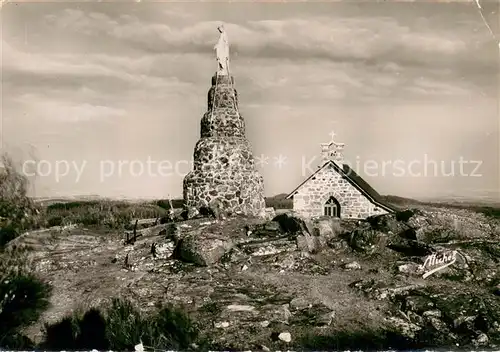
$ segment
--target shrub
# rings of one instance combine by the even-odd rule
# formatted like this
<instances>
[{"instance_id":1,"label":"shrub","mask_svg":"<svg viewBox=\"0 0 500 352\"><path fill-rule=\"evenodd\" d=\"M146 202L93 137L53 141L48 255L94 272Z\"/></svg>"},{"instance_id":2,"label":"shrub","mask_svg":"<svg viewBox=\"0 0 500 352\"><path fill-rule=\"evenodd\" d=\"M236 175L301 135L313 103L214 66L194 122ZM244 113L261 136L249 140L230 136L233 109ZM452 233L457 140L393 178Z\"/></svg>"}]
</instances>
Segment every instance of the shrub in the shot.
<instances>
[{"instance_id":1,"label":"shrub","mask_svg":"<svg viewBox=\"0 0 500 352\"><path fill-rule=\"evenodd\" d=\"M174 209L177 208L183 208L184 206L184 200L182 199L172 199L172 205Z\"/></svg>"},{"instance_id":2,"label":"shrub","mask_svg":"<svg viewBox=\"0 0 500 352\"><path fill-rule=\"evenodd\" d=\"M57 350L70 349L68 350L86 349L88 350L93 349L104 350L109 349L109 344L106 335L106 322L99 310L94 308L87 311L81 318L76 314L73 316L64 318L58 323L45 326L46 332L46 344L52 349Z\"/></svg>"},{"instance_id":3,"label":"shrub","mask_svg":"<svg viewBox=\"0 0 500 352\"><path fill-rule=\"evenodd\" d=\"M409 210L400 211L396 212L395 216L397 221L401 221L406 222L410 220L416 212L413 210L407 209Z\"/></svg>"},{"instance_id":4,"label":"shrub","mask_svg":"<svg viewBox=\"0 0 500 352\"><path fill-rule=\"evenodd\" d=\"M19 231L16 227L12 225L10 225L0 228L0 248L2 248L9 242L14 239L19 235Z\"/></svg>"},{"instance_id":5,"label":"shrub","mask_svg":"<svg viewBox=\"0 0 500 352\"><path fill-rule=\"evenodd\" d=\"M91 309L82 318L75 314L62 320L58 323L45 326L45 340L42 346L46 349L68 350L89 349L133 350L135 345L141 342L146 346L156 349L187 349L198 337L198 331L189 318L183 311L170 305L161 307L156 314L149 316L144 316L129 300L113 299L110 306L102 313L96 309Z\"/></svg>"},{"instance_id":6,"label":"shrub","mask_svg":"<svg viewBox=\"0 0 500 352\"><path fill-rule=\"evenodd\" d=\"M42 312L48 307L51 290L50 286L29 272L25 255L21 250L12 250L7 253L3 253L0 260L0 347L5 348L32 348L30 341L19 333L20 329L28 326L38 320Z\"/></svg>"},{"instance_id":7,"label":"shrub","mask_svg":"<svg viewBox=\"0 0 500 352\"><path fill-rule=\"evenodd\" d=\"M100 204L96 201L74 201L76 202L54 203L47 206L47 211L49 212L65 210L67 210L65 211L79 209L98 206Z\"/></svg>"},{"instance_id":8,"label":"shrub","mask_svg":"<svg viewBox=\"0 0 500 352\"><path fill-rule=\"evenodd\" d=\"M130 302L125 300L114 299L111 303L111 307L107 311L107 329L106 334L108 339L115 349L120 350L132 350L135 344L139 343L144 331L148 331L151 327L144 322L139 310Z\"/></svg>"},{"instance_id":9,"label":"shrub","mask_svg":"<svg viewBox=\"0 0 500 352\"><path fill-rule=\"evenodd\" d=\"M302 230L305 229L305 225L301 219L291 216L287 214L281 214L276 216L271 220L277 222L278 222L281 228L284 232L291 233L293 234L298 233Z\"/></svg>"},{"instance_id":10,"label":"shrub","mask_svg":"<svg viewBox=\"0 0 500 352\"><path fill-rule=\"evenodd\" d=\"M73 317L66 317L62 319L62 320L55 324L50 325L48 324L45 325L45 341L42 345L46 348L50 348L54 350L62 350L66 349L71 350L76 350L76 329L78 328L78 324L75 322Z\"/></svg>"},{"instance_id":11,"label":"shrub","mask_svg":"<svg viewBox=\"0 0 500 352\"><path fill-rule=\"evenodd\" d=\"M56 216L48 218L47 222L48 226L52 227L55 226L62 226L63 222L63 217L61 216Z\"/></svg>"},{"instance_id":12,"label":"shrub","mask_svg":"<svg viewBox=\"0 0 500 352\"><path fill-rule=\"evenodd\" d=\"M23 231L33 228L38 227L38 219L37 215L38 211L31 200L27 195L27 191L28 181L25 175L18 171L16 166L10 157L4 154L1 158L1 162L3 166L0 171L0 250L6 244L17 236Z\"/></svg>"},{"instance_id":13,"label":"shrub","mask_svg":"<svg viewBox=\"0 0 500 352\"><path fill-rule=\"evenodd\" d=\"M156 316L153 322L154 330L156 333L152 336L151 344L159 347L160 348L167 348L179 350L188 348L190 344L194 342L198 336L198 332L189 318L184 312L170 305L162 308Z\"/></svg>"},{"instance_id":14,"label":"shrub","mask_svg":"<svg viewBox=\"0 0 500 352\"><path fill-rule=\"evenodd\" d=\"M494 207L480 207L476 209L475 210L475 211L483 214L488 217L496 219L500 219L500 208Z\"/></svg>"},{"instance_id":15,"label":"shrub","mask_svg":"<svg viewBox=\"0 0 500 352\"><path fill-rule=\"evenodd\" d=\"M168 210L172 207L170 207L170 202L167 200L161 199L163 200L158 200L156 203L156 205L166 210Z\"/></svg>"},{"instance_id":16,"label":"shrub","mask_svg":"<svg viewBox=\"0 0 500 352\"><path fill-rule=\"evenodd\" d=\"M129 227L131 222L135 219L140 218L159 218L166 215L167 211L161 207L153 204L137 204L120 201L115 201L104 200L100 201L85 201L62 203L55 203L47 206L46 210L47 224L50 226L62 225L71 223L76 224L81 224L85 226L105 226L112 229L123 229Z\"/></svg>"}]
</instances>

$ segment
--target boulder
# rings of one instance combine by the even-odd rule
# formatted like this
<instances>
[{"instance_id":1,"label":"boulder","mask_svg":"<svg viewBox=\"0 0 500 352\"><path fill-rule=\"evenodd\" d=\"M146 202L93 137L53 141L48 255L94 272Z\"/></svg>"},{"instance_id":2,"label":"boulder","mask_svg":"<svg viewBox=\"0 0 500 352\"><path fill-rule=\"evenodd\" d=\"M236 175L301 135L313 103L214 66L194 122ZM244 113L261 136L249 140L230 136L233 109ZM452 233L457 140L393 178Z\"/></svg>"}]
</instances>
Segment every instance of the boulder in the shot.
<instances>
[{"instance_id":1,"label":"boulder","mask_svg":"<svg viewBox=\"0 0 500 352\"><path fill-rule=\"evenodd\" d=\"M305 253L309 253L313 254L319 252L321 249L321 245L319 242L317 237L309 235L310 234L306 233L297 236L296 241L296 242L298 250Z\"/></svg>"},{"instance_id":2,"label":"boulder","mask_svg":"<svg viewBox=\"0 0 500 352\"><path fill-rule=\"evenodd\" d=\"M291 342L292 338L291 339L291 334L288 332L283 332L278 335L278 339L287 343Z\"/></svg>"},{"instance_id":3,"label":"boulder","mask_svg":"<svg viewBox=\"0 0 500 352\"><path fill-rule=\"evenodd\" d=\"M354 261L353 262L347 263L343 265L344 269L349 270L361 270L362 268L360 264L358 262Z\"/></svg>"},{"instance_id":4,"label":"boulder","mask_svg":"<svg viewBox=\"0 0 500 352\"><path fill-rule=\"evenodd\" d=\"M335 251L344 251L350 248L348 242L343 239L333 239L327 242L327 246ZM320 237L319 237L320 239L322 238Z\"/></svg>"},{"instance_id":5,"label":"boulder","mask_svg":"<svg viewBox=\"0 0 500 352\"><path fill-rule=\"evenodd\" d=\"M487 346L489 341L489 339L487 335L483 333L481 333L473 342L474 346L478 347Z\"/></svg>"},{"instance_id":6,"label":"boulder","mask_svg":"<svg viewBox=\"0 0 500 352\"><path fill-rule=\"evenodd\" d=\"M400 214L406 212L398 212L398 213L373 216L366 219L367 221L373 229L389 234L398 234L410 228L405 222L409 215L403 216Z\"/></svg>"},{"instance_id":7,"label":"boulder","mask_svg":"<svg viewBox=\"0 0 500 352\"><path fill-rule=\"evenodd\" d=\"M160 217L159 222L161 224L165 224L173 222L175 219L175 215L174 213L169 211L167 215Z\"/></svg>"},{"instance_id":8,"label":"boulder","mask_svg":"<svg viewBox=\"0 0 500 352\"><path fill-rule=\"evenodd\" d=\"M419 211L408 220L407 224L416 231L416 235L418 240L429 244L433 244L452 241L453 240L488 238L493 231L493 224L482 214L463 209L457 209L441 208L439 209L431 209L424 211Z\"/></svg>"},{"instance_id":9,"label":"boulder","mask_svg":"<svg viewBox=\"0 0 500 352\"><path fill-rule=\"evenodd\" d=\"M279 223L275 221L269 221L262 224L258 224L246 225L245 228L247 235L258 237L278 237L282 235L282 231L281 227Z\"/></svg>"},{"instance_id":10,"label":"boulder","mask_svg":"<svg viewBox=\"0 0 500 352\"><path fill-rule=\"evenodd\" d=\"M500 296L500 284L499 284L495 286L492 291L494 295L499 296Z\"/></svg>"},{"instance_id":11,"label":"boulder","mask_svg":"<svg viewBox=\"0 0 500 352\"><path fill-rule=\"evenodd\" d=\"M390 317L386 319L388 324L391 326L403 336L409 339L414 339L417 335L422 329L419 325L410 322L406 319L401 318L397 317Z\"/></svg>"},{"instance_id":12,"label":"boulder","mask_svg":"<svg viewBox=\"0 0 500 352\"><path fill-rule=\"evenodd\" d=\"M312 303L304 307L302 303L300 309L296 309L293 316L290 322L291 325L307 326L311 327L320 326L330 326L336 314L331 309L320 303Z\"/></svg>"},{"instance_id":13,"label":"boulder","mask_svg":"<svg viewBox=\"0 0 500 352\"><path fill-rule=\"evenodd\" d=\"M408 256L424 256L432 253L432 248L424 242L419 241L417 233L418 229L413 226L420 224L428 223L420 219L410 224L410 221L415 219L418 216L422 217L420 210L406 210L392 214L388 214L370 217L367 219L367 223L356 229L354 235L361 239L362 242L374 242L369 238L373 238L376 233L383 234L387 240L384 245L393 250Z\"/></svg>"},{"instance_id":14,"label":"boulder","mask_svg":"<svg viewBox=\"0 0 500 352\"><path fill-rule=\"evenodd\" d=\"M275 217L271 220L279 223L281 228L284 232L296 235L304 233L308 233L307 227L305 223L302 219L286 214L281 214Z\"/></svg>"},{"instance_id":15,"label":"boulder","mask_svg":"<svg viewBox=\"0 0 500 352\"><path fill-rule=\"evenodd\" d=\"M164 231L165 239L170 240L177 244L181 237L181 228L175 223L170 223L166 228ZM161 235L162 233L163 235L163 229L162 231Z\"/></svg>"},{"instance_id":16,"label":"boulder","mask_svg":"<svg viewBox=\"0 0 500 352\"><path fill-rule=\"evenodd\" d=\"M429 310L433 309L435 306L431 298L425 295L411 295L413 296L408 296L403 300L402 310L408 313L411 311L420 315Z\"/></svg>"},{"instance_id":17,"label":"boulder","mask_svg":"<svg viewBox=\"0 0 500 352\"><path fill-rule=\"evenodd\" d=\"M269 221L262 225L262 230L270 232L279 233L281 232L281 228L279 223L275 221Z\"/></svg>"},{"instance_id":18,"label":"boulder","mask_svg":"<svg viewBox=\"0 0 500 352\"><path fill-rule=\"evenodd\" d=\"M309 233L316 236L323 237L328 240L338 237L342 232L341 222L340 219L327 217L325 218L318 218L314 223L314 231Z\"/></svg>"},{"instance_id":19,"label":"boulder","mask_svg":"<svg viewBox=\"0 0 500 352\"><path fill-rule=\"evenodd\" d=\"M204 207L204 206L199 208L199 214L201 217L205 217L216 218L216 217L215 213L213 209L209 207Z\"/></svg>"},{"instance_id":20,"label":"boulder","mask_svg":"<svg viewBox=\"0 0 500 352\"><path fill-rule=\"evenodd\" d=\"M154 253L155 258L160 259L167 259L171 256L173 252L175 247L174 243L169 241L169 242L160 243L154 245Z\"/></svg>"},{"instance_id":21,"label":"boulder","mask_svg":"<svg viewBox=\"0 0 500 352\"><path fill-rule=\"evenodd\" d=\"M188 220L194 218L199 215L199 210L194 207L187 207L182 211L181 216L183 220Z\"/></svg>"},{"instance_id":22,"label":"boulder","mask_svg":"<svg viewBox=\"0 0 500 352\"><path fill-rule=\"evenodd\" d=\"M414 239L415 231L411 229L409 229L397 234L391 234L387 235L386 247L407 256L418 256L420 257L430 255L434 251L433 247L423 242Z\"/></svg>"},{"instance_id":23,"label":"boulder","mask_svg":"<svg viewBox=\"0 0 500 352\"><path fill-rule=\"evenodd\" d=\"M225 321L223 322L216 322L214 323L214 327L220 329L226 328L230 326L230 323Z\"/></svg>"},{"instance_id":24,"label":"boulder","mask_svg":"<svg viewBox=\"0 0 500 352\"><path fill-rule=\"evenodd\" d=\"M413 208L411 209L406 209L397 212L393 214L397 221L399 221L407 223L412 227L420 227L419 225L415 226L415 222L418 222L417 223L422 220L426 223L424 211L420 210L420 209Z\"/></svg>"},{"instance_id":25,"label":"boulder","mask_svg":"<svg viewBox=\"0 0 500 352\"><path fill-rule=\"evenodd\" d=\"M475 344L479 338L481 344L487 345L490 341L484 337L487 336L499 342L500 332L496 329L500 316L500 304L497 299L481 295L474 290L468 291L467 289L453 290L443 287L421 287L393 297L395 303L399 303L400 308L412 322L420 326L425 335L419 336L435 342L439 341L444 344L457 343L461 346Z\"/></svg>"},{"instance_id":26,"label":"boulder","mask_svg":"<svg viewBox=\"0 0 500 352\"><path fill-rule=\"evenodd\" d=\"M420 275L422 271L421 267L418 263L408 262L410 263L398 264L397 265L397 270L399 273L406 274L412 276L416 275Z\"/></svg>"},{"instance_id":27,"label":"boulder","mask_svg":"<svg viewBox=\"0 0 500 352\"><path fill-rule=\"evenodd\" d=\"M312 305L310 301L302 297L297 297L293 299L292 299L289 304L291 309L296 310L302 310L311 307Z\"/></svg>"},{"instance_id":28,"label":"boulder","mask_svg":"<svg viewBox=\"0 0 500 352\"><path fill-rule=\"evenodd\" d=\"M330 326L333 321L334 317L335 319L335 314L334 310L329 312L318 315L318 316L316 319L316 325L321 326Z\"/></svg>"},{"instance_id":29,"label":"boulder","mask_svg":"<svg viewBox=\"0 0 500 352\"><path fill-rule=\"evenodd\" d=\"M270 239L262 241L254 242L239 243L238 245L241 249L243 253L256 257L274 255L279 253L290 252L297 250L297 247L295 243L286 238L282 239Z\"/></svg>"},{"instance_id":30,"label":"boulder","mask_svg":"<svg viewBox=\"0 0 500 352\"><path fill-rule=\"evenodd\" d=\"M232 249L234 245L232 241L222 234L197 231L193 231L193 232L186 234L177 244L174 254L177 258L187 262L190 262L202 266L209 266L216 263L228 252Z\"/></svg>"},{"instance_id":31,"label":"boulder","mask_svg":"<svg viewBox=\"0 0 500 352\"><path fill-rule=\"evenodd\" d=\"M410 209L390 214L375 216L367 218L366 223L349 232L354 234L355 239L361 239L365 242L376 232L386 234L388 238L388 247L409 256L422 256L430 254L432 246L453 241L469 240L491 240L491 236L496 227L495 222L489 220L483 215L464 209L438 208L431 208L426 210ZM362 245L360 247L367 247Z\"/></svg>"},{"instance_id":32,"label":"boulder","mask_svg":"<svg viewBox=\"0 0 500 352\"><path fill-rule=\"evenodd\" d=\"M361 252L365 252L370 253L374 251L381 238L382 233L374 229L368 224L363 224L352 232L349 237L349 244L353 249Z\"/></svg>"}]
</instances>

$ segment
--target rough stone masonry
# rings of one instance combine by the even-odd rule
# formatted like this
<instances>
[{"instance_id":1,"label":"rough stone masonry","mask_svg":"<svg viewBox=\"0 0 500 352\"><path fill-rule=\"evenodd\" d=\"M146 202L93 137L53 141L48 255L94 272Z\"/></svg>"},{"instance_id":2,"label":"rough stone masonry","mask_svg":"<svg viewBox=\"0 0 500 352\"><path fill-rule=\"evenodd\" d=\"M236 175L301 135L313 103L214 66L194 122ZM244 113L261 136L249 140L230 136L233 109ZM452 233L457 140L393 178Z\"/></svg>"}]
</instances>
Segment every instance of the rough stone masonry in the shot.
<instances>
[{"instance_id":1,"label":"rough stone masonry","mask_svg":"<svg viewBox=\"0 0 500 352\"><path fill-rule=\"evenodd\" d=\"M252 153L251 145L245 136L245 123L243 117L239 114L237 93L234 87L234 78L229 73L227 65L219 70L212 78L212 85L208 93L208 109L201 120L201 137L195 146L193 170L184 178L183 187L183 196L186 208L193 207L198 209L202 207L213 207L216 202L223 211L233 213L241 213L247 215L259 215L265 207L264 195L263 178L256 170Z\"/></svg>"}]
</instances>

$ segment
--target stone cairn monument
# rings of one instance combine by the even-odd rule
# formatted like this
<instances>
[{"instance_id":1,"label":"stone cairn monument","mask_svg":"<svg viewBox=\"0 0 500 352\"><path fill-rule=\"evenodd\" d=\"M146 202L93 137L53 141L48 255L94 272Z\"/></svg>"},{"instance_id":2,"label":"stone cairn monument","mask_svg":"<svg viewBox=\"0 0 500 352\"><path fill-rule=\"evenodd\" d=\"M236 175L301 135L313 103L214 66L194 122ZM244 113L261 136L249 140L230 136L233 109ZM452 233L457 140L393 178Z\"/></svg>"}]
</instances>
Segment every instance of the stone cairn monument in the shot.
<instances>
[{"instance_id":1,"label":"stone cairn monument","mask_svg":"<svg viewBox=\"0 0 500 352\"><path fill-rule=\"evenodd\" d=\"M212 85L208 93L208 109L201 120L201 131L200 138L194 149L194 159L193 170L184 178L183 187L183 195L185 206L188 210L198 210L204 207L232 214L261 215L265 208L263 181L262 176L256 171L251 146L245 136L245 123L238 109L238 97L234 86L234 78L230 75L229 66L229 45L226 33L223 26L219 26L220 38L214 47L218 68L211 81Z\"/></svg>"}]
</instances>

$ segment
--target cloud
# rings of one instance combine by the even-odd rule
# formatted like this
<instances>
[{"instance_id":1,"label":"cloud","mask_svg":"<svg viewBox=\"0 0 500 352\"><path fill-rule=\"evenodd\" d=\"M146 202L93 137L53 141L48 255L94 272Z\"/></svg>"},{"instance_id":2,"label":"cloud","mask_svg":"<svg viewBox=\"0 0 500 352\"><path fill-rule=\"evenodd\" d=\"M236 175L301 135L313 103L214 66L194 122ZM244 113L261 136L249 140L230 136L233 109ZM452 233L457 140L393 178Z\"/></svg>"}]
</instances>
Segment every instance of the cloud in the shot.
<instances>
[{"instance_id":1,"label":"cloud","mask_svg":"<svg viewBox=\"0 0 500 352\"><path fill-rule=\"evenodd\" d=\"M98 77L117 78L132 83L136 83L142 79L140 71L149 65L148 61L137 59L132 60L125 57L113 57L98 54L86 55L49 53L31 52L29 53L18 50L5 41L2 48L3 62L3 68L8 71L21 72L28 72L37 75L55 76L56 75L76 77ZM158 79L151 84L159 84Z\"/></svg>"},{"instance_id":2,"label":"cloud","mask_svg":"<svg viewBox=\"0 0 500 352\"><path fill-rule=\"evenodd\" d=\"M475 31L480 23L473 13L466 17L457 19L457 26L441 26L438 18L418 16L406 21L387 16L365 16L337 17L334 12L331 16L305 16L301 18L285 18L278 20L253 20L226 24L233 57L242 66L246 61L263 62L287 60L302 65L322 61L356 67L357 71L367 70L371 73L387 70L401 74L414 71L426 71L440 76L438 80L448 79L453 81L464 78L473 84L494 89L496 84L489 73L498 71L495 55L483 34ZM201 20L196 22L186 21L173 25L172 18L178 12L191 20L195 17L185 9L163 10L167 18L162 23L136 15L123 15L113 16L102 13L86 13L80 10L68 9L45 17L49 25L71 32L75 35L80 34L132 48L155 68L153 61L162 56L164 61L178 66L178 70L190 70L179 61L186 55L201 55L208 57L213 54L213 45L217 35L215 28L219 21ZM378 79L384 86L391 86L388 82L398 80L394 76L390 79ZM154 69L154 76L161 76L165 71ZM478 55L469 55L473 49ZM168 57L177 59L176 63Z\"/></svg>"},{"instance_id":3,"label":"cloud","mask_svg":"<svg viewBox=\"0 0 500 352\"><path fill-rule=\"evenodd\" d=\"M235 64L234 73L249 102L254 99L286 105L290 99L301 104L323 104L327 101L374 101L382 97L405 99L423 96L429 99L441 96L461 96L488 83L493 87L490 73L493 61L478 55L470 55L470 40L475 38L473 31L468 32L474 22L466 22L459 28L437 26L433 19L418 20L406 23L387 16L360 16L335 18L335 14L330 17L322 16L226 23ZM167 22L158 22L141 14L106 13L97 11L85 12L79 9L67 9L44 16L44 29L53 28L61 38L73 38L89 45L65 50L46 51L42 47L27 53L4 41L3 55L5 88L12 94L42 89L56 100L65 97L73 101L76 93L85 88L95 93L84 102L96 105L105 104L106 99L161 99L166 96L183 98L198 95L200 82L207 82L206 74L214 69L212 48L217 35L215 28L219 21L203 20L192 23L186 20L196 18L193 14L181 9L169 9L161 11ZM183 25L170 23L177 13L183 14ZM115 47L119 43L124 52L116 52Z\"/></svg>"},{"instance_id":4,"label":"cloud","mask_svg":"<svg viewBox=\"0 0 500 352\"><path fill-rule=\"evenodd\" d=\"M112 97L117 98L116 92L135 94L134 99L140 99L142 95L151 98L160 94L180 95L192 92L193 86L193 81L182 81L176 76L175 67L172 63L173 58L159 55L139 57L116 56L103 53L82 55L77 53L25 52L17 49L4 40L3 47L2 72L4 99L28 92L36 93L42 91L48 98L51 94L62 95L71 99L78 95L77 99L90 98L99 101ZM95 93L81 95L82 90ZM169 70L163 69L169 66L173 68Z\"/></svg>"},{"instance_id":5,"label":"cloud","mask_svg":"<svg viewBox=\"0 0 500 352\"><path fill-rule=\"evenodd\" d=\"M407 88L410 91L417 92L421 94L428 95L442 95L461 96L470 95L471 90L462 88L458 85L453 85L429 79L430 78L419 77L412 82L414 83Z\"/></svg>"},{"instance_id":6,"label":"cloud","mask_svg":"<svg viewBox=\"0 0 500 352\"><path fill-rule=\"evenodd\" d=\"M290 60L282 60L279 65L274 65L267 61L255 63L238 69L236 84L237 89L243 85L244 91L240 95L244 102L255 102L284 105L291 104L311 106L318 105L326 106L336 104L348 104L379 101L389 99L394 102L413 101L420 101L424 98L429 101L438 101L443 98L451 98L468 97L475 93L475 87L465 80L444 79L432 71L413 70L399 71L397 65L388 64L388 68L365 68L361 70L356 64L330 62L321 60L299 65Z\"/></svg>"},{"instance_id":7,"label":"cloud","mask_svg":"<svg viewBox=\"0 0 500 352\"><path fill-rule=\"evenodd\" d=\"M235 53L265 58L314 59L325 59L333 61L368 61L367 64L377 63L392 55L403 63L417 65L431 65L428 55L436 54L432 59L434 63L445 63L450 56L463 55L467 52L466 28L456 31L419 28L418 30L413 30L390 17L367 17L345 18L315 17L305 19L291 18L280 20L249 21L245 23L227 23L226 27ZM130 15L113 18L103 14L92 13L87 14L80 10L72 10L66 9L61 14L46 16L47 21L59 28L96 36L107 36L136 45L147 51L156 53L175 52L205 53L211 51L216 35L216 21L201 21L191 25L181 26L172 26L165 23L150 23Z\"/></svg>"}]
</instances>

